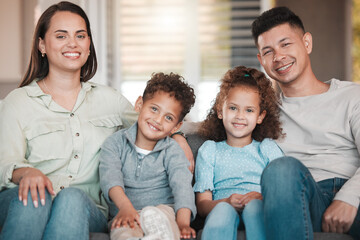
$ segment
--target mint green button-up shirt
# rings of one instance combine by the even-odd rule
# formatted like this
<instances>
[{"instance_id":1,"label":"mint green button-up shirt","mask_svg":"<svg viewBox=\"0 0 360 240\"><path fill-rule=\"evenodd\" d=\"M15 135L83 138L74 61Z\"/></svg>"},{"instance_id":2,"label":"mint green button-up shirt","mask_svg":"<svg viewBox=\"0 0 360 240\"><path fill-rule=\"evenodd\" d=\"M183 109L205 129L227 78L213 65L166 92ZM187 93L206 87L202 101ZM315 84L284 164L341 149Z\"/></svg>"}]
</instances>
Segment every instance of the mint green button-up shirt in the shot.
<instances>
[{"instance_id":1,"label":"mint green button-up shirt","mask_svg":"<svg viewBox=\"0 0 360 240\"><path fill-rule=\"evenodd\" d=\"M128 100L115 90L111 88L88 82L82 83L82 87L73 110L69 111L60 106L52 100L51 96L44 93L34 80L30 85L13 90L0 104L0 190L16 186L11 182L13 170L24 167L33 167L42 171L52 182L55 192L67 187L75 187L83 190L106 214L106 204L100 193L98 167L99 163L98 158L100 146L107 137L119 129L131 126L136 120L137 116Z\"/></svg>"}]
</instances>

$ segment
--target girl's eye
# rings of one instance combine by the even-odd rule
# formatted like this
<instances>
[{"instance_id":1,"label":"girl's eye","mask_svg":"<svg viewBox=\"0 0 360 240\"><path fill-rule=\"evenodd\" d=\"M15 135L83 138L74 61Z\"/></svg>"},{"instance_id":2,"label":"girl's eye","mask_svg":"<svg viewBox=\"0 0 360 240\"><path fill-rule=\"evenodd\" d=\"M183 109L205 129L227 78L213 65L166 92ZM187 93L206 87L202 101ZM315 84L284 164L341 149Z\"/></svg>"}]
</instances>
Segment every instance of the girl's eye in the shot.
<instances>
[{"instance_id":1,"label":"girl's eye","mask_svg":"<svg viewBox=\"0 0 360 240\"><path fill-rule=\"evenodd\" d=\"M250 112L254 112L254 110L252 109L248 109L245 111Z\"/></svg>"},{"instance_id":2,"label":"girl's eye","mask_svg":"<svg viewBox=\"0 0 360 240\"><path fill-rule=\"evenodd\" d=\"M174 119L170 116L166 116L166 118L165 116L166 120L171 121Z\"/></svg>"},{"instance_id":3,"label":"girl's eye","mask_svg":"<svg viewBox=\"0 0 360 240\"><path fill-rule=\"evenodd\" d=\"M157 110L157 108L155 107L151 107L151 110L154 112L158 111Z\"/></svg>"},{"instance_id":4,"label":"girl's eye","mask_svg":"<svg viewBox=\"0 0 360 240\"><path fill-rule=\"evenodd\" d=\"M236 110L236 107L232 106L230 106L229 109L232 110Z\"/></svg>"}]
</instances>

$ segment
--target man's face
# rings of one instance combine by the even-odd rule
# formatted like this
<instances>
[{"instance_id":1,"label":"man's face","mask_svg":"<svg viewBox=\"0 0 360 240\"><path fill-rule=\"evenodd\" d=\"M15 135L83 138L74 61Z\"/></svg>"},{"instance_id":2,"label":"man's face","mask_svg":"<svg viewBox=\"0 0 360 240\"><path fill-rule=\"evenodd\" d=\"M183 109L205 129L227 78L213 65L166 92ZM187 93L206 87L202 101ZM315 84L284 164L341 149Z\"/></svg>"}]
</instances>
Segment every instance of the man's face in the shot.
<instances>
[{"instance_id":1,"label":"man's face","mask_svg":"<svg viewBox=\"0 0 360 240\"><path fill-rule=\"evenodd\" d=\"M312 40L310 32L303 34L302 30L298 28L292 27L286 23L277 26L258 36L258 48L259 50L258 59L268 75L272 78L280 83L280 85L285 85L301 78L309 68L311 71L309 55L312 49Z\"/></svg>"}]
</instances>

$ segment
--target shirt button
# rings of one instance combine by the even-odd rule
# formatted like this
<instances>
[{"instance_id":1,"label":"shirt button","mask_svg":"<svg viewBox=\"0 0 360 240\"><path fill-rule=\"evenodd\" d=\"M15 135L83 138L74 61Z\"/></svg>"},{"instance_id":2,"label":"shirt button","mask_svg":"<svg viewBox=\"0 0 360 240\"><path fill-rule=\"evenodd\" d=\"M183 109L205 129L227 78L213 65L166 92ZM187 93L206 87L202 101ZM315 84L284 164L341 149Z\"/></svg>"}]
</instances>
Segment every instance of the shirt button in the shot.
<instances>
[{"instance_id":1,"label":"shirt button","mask_svg":"<svg viewBox=\"0 0 360 240\"><path fill-rule=\"evenodd\" d=\"M74 113L72 113L71 112L70 117L73 117L74 115Z\"/></svg>"},{"instance_id":2,"label":"shirt button","mask_svg":"<svg viewBox=\"0 0 360 240\"><path fill-rule=\"evenodd\" d=\"M79 137L80 134L78 133L76 133L75 136Z\"/></svg>"},{"instance_id":3,"label":"shirt button","mask_svg":"<svg viewBox=\"0 0 360 240\"><path fill-rule=\"evenodd\" d=\"M74 158L77 159L78 159L78 155L75 155Z\"/></svg>"},{"instance_id":4,"label":"shirt button","mask_svg":"<svg viewBox=\"0 0 360 240\"><path fill-rule=\"evenodd\" d=\"M63 190L64 188L64 186L60 186L60 189Z\"/></svg>"}]
</instances>

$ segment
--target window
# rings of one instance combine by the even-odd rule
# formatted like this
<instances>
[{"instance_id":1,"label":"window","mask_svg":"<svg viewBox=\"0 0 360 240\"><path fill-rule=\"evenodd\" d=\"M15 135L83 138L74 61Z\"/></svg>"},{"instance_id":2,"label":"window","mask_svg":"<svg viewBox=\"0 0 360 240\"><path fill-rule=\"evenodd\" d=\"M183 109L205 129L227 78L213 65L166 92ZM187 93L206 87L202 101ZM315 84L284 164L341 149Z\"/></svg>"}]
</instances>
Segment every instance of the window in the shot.
<instances>
[{"instance_id":1,"label":"window","mask_svg":"<svg viewBox=\"0 0 360 240\"><path fill-rule=\"evenodd\" d=\"M109 43L113 51L109 51L110 57L112 86L120 89L127 98L133 102L141 95L147 81L153 72L175 72L183 75L188 82L194 86L197 97L196 105L189 116L192 121L203 120L218 90L218 81L227 70L234 66L243 65L260 69L256 56L257 51L251 36L251 22L260 14L260 0L136 0L114 0L108 7L111 12L112 18L111 34Z\"/></svg>"}]
</instances>

